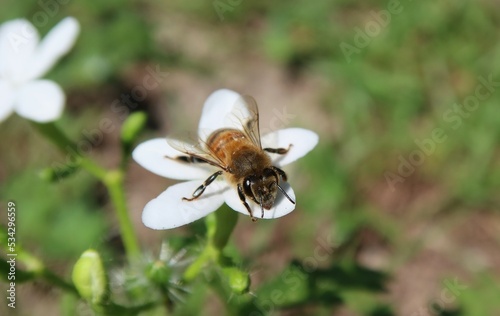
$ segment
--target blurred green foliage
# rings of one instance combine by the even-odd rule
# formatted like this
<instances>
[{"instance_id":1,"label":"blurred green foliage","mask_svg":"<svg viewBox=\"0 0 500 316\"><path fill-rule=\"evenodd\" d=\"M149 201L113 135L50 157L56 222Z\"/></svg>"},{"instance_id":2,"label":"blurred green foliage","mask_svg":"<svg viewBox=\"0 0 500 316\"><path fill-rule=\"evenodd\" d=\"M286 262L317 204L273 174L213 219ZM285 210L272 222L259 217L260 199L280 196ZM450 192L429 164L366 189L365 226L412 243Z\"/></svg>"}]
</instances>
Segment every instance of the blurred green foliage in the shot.
<instances>
[{"instance_id":1,"label":"blurred green foliage","mask_svg":"<svg viewBox=\"0 0 500 316\"><path fill-rule=\"evenodd\" d=\"M395 310L382 299L386 284L399 265L418 253L422 241L402 238L409 226L401 227L401 215L393 216L377 198L390 188L384 172L398 173L399 157L407 159L418 147L415 142L431 138L434 128L442 128L447 138L401 183L395 183L395 195L402 196L398 205L409 205L427 187L440 193L437 202L420 201L418 215L410 214L407 221L450 219L445 226L479 213L499 216L500 160L500 92L495 90L455 129L443 116L474 93L480 77L500 81L500 12L493 1L400 1L401 13L390 15L391 21L374 36L367 36L369 44L346 57L340 43L355 45L356 38L374 18L372 14L388 8L389 1L364 2L360 1L221 1L227 10L217 12L216 1L114 1L96 2L69 1L39 29L43 35L66 15L75 15L83 27L75 48L48 76L72 91L95 90L120 78L126 68L145 61L159 61L174 69L187 69L201 76L216 73L219 65L182 56L182 51L162 51L154 40L155 25L150 17L156 11L165 12L166 19L179 14L213 32L229 28L238 34L241 42L227 44L234 53L255 47L272 62L290 71L291 77L312 74L326 80L327 86L319 89L320 113L342 123L339 134L322 134L319 146L299 163L294 179L306 179L309 184L301 187L298 213L302 212L300 223L291 223L283 234L294 243L289 246L298 257L310 257L319 222L327 225L341 252L310 273L304 271L304 262L293 261L276 276L251 289L258 297L232 296L224 284L215 284L214 291L207 291L205 282L194 283L174 314L209 314L203 310L217 295L228 296L227 301L219 300L232 313L279 311L313 312L317 315L330 315L332 311L343 306L361 315L396 315ZM35 248L46 260L63 259L73 261L88 247L106 248L103 238L109 229L102 206L95 194L95 183L80 172L59 183L51 184L38 178L37 172L59 158L46 153L47 147L41 140L9 121L0 128L7 141L0 145L0 151L7 153L15 142L30 144L17 154L22 158L1 158L9 171L1 186L1 196L17 201L19 209L19 239ZM495 299L498 293L498 274L486 268L466 285L470 288L455 296L454 306L441 310L440 315L493 315L500 310ZM390 265L394 270L373 271L357 264L355 253L362 245L360 234L371 231L391 247ZM250 267L253 259L263 254L275 229L272 223L259 222L249 245L250 253L242 253L229 244L230 255ZM29 18L42 9L39 1L4 0L0 21L23 16ZM76 126L63 120L62 124L74 135L100 113L82 114ZM66 297L62 308L71 314L77 302ZM217 271L207 271L206 277L212 284L217 283ZM196 244L196 239L178 245L179 249ZM275 294L279 303L267 304ZM496 244L500 244L497 231Z\"/></svg>"},{"instance_id":2,"label":"blurred green foliage","mask_svg":"<svg viewBox=\"0 0 500 316\"><path fill-rule=\"evenodd\" d=\"M19 228L17 232L17 239L27 244L36 243L41 254L48 260L61 259L70 259L80 255L83 251L92 246L101 244L106 228L103 209L96 203L92 188L92 181L83 175L54 185L40 179L36 169L29 169L19 173L1 187L2 196L6 196L15 201L18 209L17 218L17 224Z\"/></svg>"}]
</instances>

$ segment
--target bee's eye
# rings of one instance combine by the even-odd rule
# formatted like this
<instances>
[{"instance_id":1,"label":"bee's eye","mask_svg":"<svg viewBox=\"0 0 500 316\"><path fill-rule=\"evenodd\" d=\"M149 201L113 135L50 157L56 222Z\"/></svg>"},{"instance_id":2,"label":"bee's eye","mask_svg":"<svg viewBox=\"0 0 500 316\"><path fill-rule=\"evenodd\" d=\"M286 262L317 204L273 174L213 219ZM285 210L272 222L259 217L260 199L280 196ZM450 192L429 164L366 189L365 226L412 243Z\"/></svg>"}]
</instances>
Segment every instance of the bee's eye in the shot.
<instances>
[{"instance_id":1,"label":"bee's eye","mask_svg":"<svg viewBox=\"0 0 500 316\"><path fill-rule=\"evenodd\" d=\"M249 177L248 177L244 179L243 184L243 190L246 195L253 196L251 188L252 182L251 178Z\"/></svg>"}]
</instances>

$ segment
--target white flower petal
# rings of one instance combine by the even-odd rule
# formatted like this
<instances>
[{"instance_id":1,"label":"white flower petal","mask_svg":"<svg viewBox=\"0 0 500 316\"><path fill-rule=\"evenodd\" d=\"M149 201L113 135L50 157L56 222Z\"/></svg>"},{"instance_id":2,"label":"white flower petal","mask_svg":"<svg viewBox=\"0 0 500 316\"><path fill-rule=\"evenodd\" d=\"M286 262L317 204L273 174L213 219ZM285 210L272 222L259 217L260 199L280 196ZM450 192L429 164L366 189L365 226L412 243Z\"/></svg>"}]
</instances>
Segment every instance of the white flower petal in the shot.
<instances>
[{"instance_id":1,"label":"white flower petal","mask_svg":"<svg viewBox=\"0 0 500 316\"><path fill-rule=\"evenodd\" d=\"M295 208L295 204L291 203L279 190L274 206L269 210L264 210L264 219L269 219L278 218L286 215L292 212ZM225 201L232 209L245 215L250 216L247 210L241 201L236 190L232 188L225 191L224 196ZM260 219L262 212L260 206L253 201L248 198L246 200L252 211L254 217ZM290 198L294 201L296 201L295 193L291 187L288 183L281 182L280 185L286 192Z\"/></svg>"},{"instance_id":2,"label":"white flower petal","mask_svg":"<svg viewBox=\"0 0 500 316\"><path fill-rule=\"evenodd\" d=\"M4 120L9 116L11 115L14 109L14 101L15 93L14 93L10 84L3 80L0 80L0 122Z\"/></svg>"},{"instance_id":3,"label":"white flower petal","mask_svg":"<svg viewBox=\"0 0 500 316\"><path fill-rule=\"evenodd\" d=\"M0 78L7 79L14 83L21 83L24 77L23 70L31 58L39 42L39 35L37 31L30 22L24 19L16 19L5 23L0 26Z\"/></svg>"},{"instance_id":4,"label":"white flower petal","mask_svg":"<svg viewBox=\"0 0 500 316\"><path fill-rule=\"evenodd\" d=\"M67 17L57 24L44 38L33 55L31 61L26 66L25 71L27 80L35 79L43 76L49 70L53 67L55 63L73 47L79 32L80 28L78 21L72 17Z\"/></svg>"},{"instance_id":5,"label":"white flower petal","mask_svg":"<svg viewBox=\"0 0 500 316\"><path fill-rule=\"evenodd\" d=\"M16 99L15 109L18 114L26 118L37 122L44 123L56 120L61 116L64 106L65 100L65 96L60 86L52 81L46 80L36 80L25 85L20 88Z\"/></svg>"},{"instance_id":6,"label":"white flower petal","mask_svg":"<svg viewBox=\"0 0 500 316\"><path fill-rule=\"evenodd\" d=\"M142 143L137 146L132 153L132 156L135 161L144 168L158 175L169 178L180 180L206 179L210 174L210 168L205 164L191 164L178 161L167 157L175 157L184 155L184 154L171 147L165 138L156 138Z\"/></svg>"},{"instance_id":7,"label":"white flower petal","mask_svg":"<svg viewBox=\"0 0 500 316\"><path fill-rule=\"evenodd\" d=\"M221 128L236 128L241 129L241 123L234 117L233 112L234 108L241 96L234 91L226 89L221 89L212 93L205 102L200 120L198 132L201 139L204 140L214 131Z\"/></svg>"},{"instance_id":8,"label":"white flower petal","mask_svg":"<svg viewBox=\"0 0 500 316\"><path fill-rule=\"evenodd\" d=\"M317 145L319 138L317 134L309 130L300 128L290 128L279 130L263 136L261 140L263 148L287 148L291 143L292 146L286 155L270 154L274 164L277 166L283 166L292 162L304 156Z\"/></svg>"},{"instance_id":9,"label":"white flower petal","mask_svg":"<svg viewBox=\"0 0 500 316\"><path fill-rule=\"evenodd\" d=\"M192 222L203 217L216 210L223 204L224 200L222 191L227 188L224 181L215 181L207 187L205 191L198 199L191 201L183 201L182 197L191 197L193 192L202 184L202 181L190 181L177 184L170 187L156 198L149 202L145 207L142 216L143 223L148 227L154 229L169 229L181 226Z\"/></svg>"}]
</instances>

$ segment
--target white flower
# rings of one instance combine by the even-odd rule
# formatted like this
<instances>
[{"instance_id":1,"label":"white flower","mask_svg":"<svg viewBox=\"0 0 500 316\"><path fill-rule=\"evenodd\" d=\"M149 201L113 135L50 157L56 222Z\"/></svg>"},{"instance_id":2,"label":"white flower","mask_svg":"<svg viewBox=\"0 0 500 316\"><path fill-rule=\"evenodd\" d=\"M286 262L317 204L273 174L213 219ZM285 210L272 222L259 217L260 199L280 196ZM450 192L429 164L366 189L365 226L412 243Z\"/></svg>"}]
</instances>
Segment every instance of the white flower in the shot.
<instances>
[{"instance_id":1,"label":"white flower","mask_svg":"<svg viewBox=\"0 0 500 316\"><path fill-rule=\"evenodd\" d=\"M68 52L73 45L79 32L79 23L73 18L69 16L56 25L45 37L41 43L37 31L29 21L22 19L18 19L6 22L0 25L0 121L4 120L14 111L22 117L41 123L53 121L60 117L64 108L65 96L59 85L52 81L38 79L46 74L62 56Z\"/></svg>"},{"instance_id":2,"label":"white flower","mask_svg":"<svg viewBox=\"0 0 500 316\"><path fill-rule=\"evenodd\" d=\"M186 163L166 157L176 157L185 155L170 146L165 138L156 138L138 145L132 154L134 160L147 170L165 177L181 180L189 180L170 187L146 205L143 212L142 219L145 225L153 229L168 229L177 227L190 223L215 211L225 202L234 210L243 214L249 215L238 195L237 190L226 182L223 175L209 185L200 197L192 201L184 201L183 197L192 197L193 192L212 174L219 169L204 163ZM315 147L318 141L318 136L314 132L299 128L291 128L276 131L261 137L262 148L288 148L291 143L293 145L285 155L269 154L275 167L281 167L303 156ZM239 93L224 89L216 91L209 96L204 105L198 132L200 138L203 142L211 132L221 128L241 128L241 124L229 118L233 109L241 99ZM269 210L264 210L264 218L268 219L281 217L293 211L295 206L279 191L274 206ZM261 207L247 198L247 202L251 208L254 216L260 219L262 214ZM296 200L294 192L287 182L280 181L280 184L292 200Z\"/></svg>"}]
</instances>

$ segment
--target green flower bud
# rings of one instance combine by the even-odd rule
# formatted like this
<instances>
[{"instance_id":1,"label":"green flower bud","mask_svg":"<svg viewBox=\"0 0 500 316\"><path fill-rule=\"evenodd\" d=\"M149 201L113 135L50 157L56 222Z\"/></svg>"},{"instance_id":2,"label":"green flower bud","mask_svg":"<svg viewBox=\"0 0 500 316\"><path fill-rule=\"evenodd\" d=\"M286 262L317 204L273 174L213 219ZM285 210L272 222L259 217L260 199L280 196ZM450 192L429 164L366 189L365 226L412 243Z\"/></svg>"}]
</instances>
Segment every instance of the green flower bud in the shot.
<instances>
[{"instance_id":1,"label":"green flower bud","mask_svg":"<svg viewBox=\"0 0 500 316\"><path fill-rule=\"evenodd\" d=\"M171 273L171 271L167 265L162 261L158 260L156 261L151 263L147 266L146 271L146 275L149 280L158 285L164 285L168 283L170 279Z\"/></svg>"},{"instance_id":2,"label":"green flower bud","mask_svg":"<svg viewBox=\"0 0 500 316\"><path fill-rule=\"evenodd\" d=\"M222 272L226 278L229 286L235 294L244 294L249 291L250 283L250 278L248 273L240 270L236 267L222 267Z\"/></svg>"},{"instance_id":3,"label":"green flower bud","mask_svg":"<svg viewBox=\"0 0 500 316\"><path fill-rule=\"evenodd\" d=\"M135 140L146 124L147 118L146 114L143 112L135 112L128 116L128 117L123 124L121 130L121 137L122 143L125 147L129 147Z\"/></svg>"},{"instance_id":4,"label":"green flower bud","mask_svg":"<svg viewBox=\"0 0 500 316\"><path fill-rule=\"evenodd\" d=\"M109 296L109 286L107 276L105 270L98 252L92 249L89 249L83 253L74 266L72 274L72 280L80 295L92 304L103 304L107 303Z\"/></svg>"}]
</instances>

